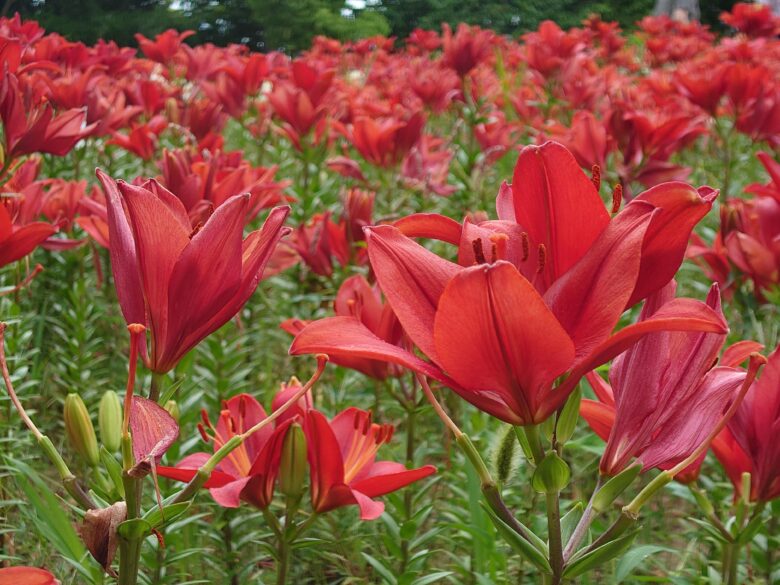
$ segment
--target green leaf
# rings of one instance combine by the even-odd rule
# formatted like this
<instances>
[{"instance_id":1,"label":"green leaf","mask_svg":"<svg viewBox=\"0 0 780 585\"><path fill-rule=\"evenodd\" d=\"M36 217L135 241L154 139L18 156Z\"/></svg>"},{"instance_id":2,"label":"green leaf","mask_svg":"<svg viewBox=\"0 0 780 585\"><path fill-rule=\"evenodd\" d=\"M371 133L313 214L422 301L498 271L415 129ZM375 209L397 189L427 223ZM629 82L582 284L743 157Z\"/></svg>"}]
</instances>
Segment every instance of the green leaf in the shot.
<instances>
[{"instance_id":1,"label":"green leaf","mask_svg":"<svg viewBox=\"0 0 780 585\"><path fill-rule=\"evenodd\" d=\"M632 543L639 530L634 530L589 552L585 554L566 567L563 574L563 578L570 579L579 576L623 554Z\"/></svg>"},{"instance_id":2,"label":"green leaf","mask_svg":"<svg viewBox=\"0 0 780 585\"><path fill-rule=\"evenodd\" d=\"M411 521L406 521L401 526L400 533L400 537L405 540L413 538L417 530L417 526L415 522Z\"/></svg>"},{"instance_id":3,"label":"green leaf","mask_svg":"<svg viewBox=\"0 0 780 585\"><path fill-rule=\"evenodd\" d=\"M49 487L37 472L25 463L6 456L7 467L15 473L15 481L24 494L27 505L22 509L30 518L38 533L58 552L90 583L101 583L103 571L91 557L74 527L70 517L63 509L64 503Z\"/></svg>"},{"instance_id":4,"label":"green leaf","mask_svg":"<svg viewBox=\"0 0 780 585\"><path fill-rule=\"evenodd\" d=\"M152 528L158 528L182 515L191 506L191 501L189 501L165 506L163 510L161 510L157 507L151 509L143 516L143 520L150 524Z\"/></svg>"},{"instance_id":5,"label":"green leaf","mask_svg":"<svg viewBox=\"0 0 780 585\"><path fill-rule=\"evenodd\" d=\"M630 574L648 557L659 552L676 552L670 548L654 545L644 545L635 548L626 553L619 561L615 573L615 583L620 583Z\"/></svg>"},{"instance_id":6,"label":"green leaf","mask_svg":"<svg viewBox=\"0 0 780 585\"><path fill-rule=\"evenodd\" d=\"M386 582L395 585L397 584L397 580L393 574L392 570L370 555L364 552L361 553L366 560Z\"/></svg>"},{"instance_id":7,"label":"green leaf","mask_svg":"<svg viewBox=\"0 0 780 585\"><path fill-rule=\"evenodd\" d=\"M738 538L737 541L739 545L743 546L752 541L761 528L764 522L762 514L756 514L750 521L747 526L743 529Z\"/></svg>"},{"instance_id":8,"label":"green leaf","mask_svg":"<svg viewBox=\"0 0 780 585\"><path fill-rule=\"evenodd\" d=\"M487 506L483 506L501 536L509 545L526 558L541 571L547 574L551 574L552 570L546 555L539 550L536 546L521 536L513 529L502 520Z\"/></svg>"},{"instance_id":9,"label":"green leaf","mask_svg":"<svg viewBox=\"0 0 780 585\"><path fill-rule=\"evenodd\" d=\"M688 520L703 529L712 537L721 543L726 543L727 541L718 529L711 524L710 522L696 518L690 517Z\"/></svg>"},{"instance_id":10,"label":"green leaf","mask_svg":"<svg viewBox=\"0 0 780 585\"><path fill-rule=\"evenodd\" d=\"M441 571L433 573L427 575L416 578L412 583L412 585L428 585L436 582L447 577L453 573L450 571Z\"/></svg>"},{"instance_id":11,"label":"green leaf","mask_svg":"<svg viewBox=\"0 0 780 585\"><path fill-rule=\"evenodd\" d=\"M562 540L565 544L570 538L582 516L584 507L582 502L576 502L568 512L560 520Z\"/></svg>"},{"instance_id":12,"label":"green leaf","mask_svg":"<svg viewBox=\"0 0 780 585\"><path fill-rule=\"evenodd\" d=\"M144 537L150 533L152 529L152 525L148 522L141 518L135 518L122 522L117 528L117 532L119 535L127 540L138 540Z\"/></svg>"}]
</instances>

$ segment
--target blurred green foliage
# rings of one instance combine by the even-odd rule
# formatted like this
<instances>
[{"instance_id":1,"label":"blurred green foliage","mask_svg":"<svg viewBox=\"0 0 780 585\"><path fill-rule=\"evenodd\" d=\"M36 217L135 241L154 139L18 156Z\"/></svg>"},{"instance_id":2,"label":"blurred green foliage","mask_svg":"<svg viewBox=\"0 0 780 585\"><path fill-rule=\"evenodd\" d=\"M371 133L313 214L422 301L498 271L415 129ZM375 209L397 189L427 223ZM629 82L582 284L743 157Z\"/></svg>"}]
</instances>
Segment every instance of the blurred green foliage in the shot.
<instances>
[{"instance_id":1,"label":"blurred green foliage","mask_svg":"<svg viewBox=\"0 0 780 585\"><path fill-rule=\"evenodd\" d=\"M382 34L404 39L415 28L438 29L444 21L452 25L463 22L493 29L500 33L514 36L536 28L542 20L553 19L565 28L577 25L590 14L600 14L604 20L615 20L626 29L653 10L654 0L277 0L6 0L2 5L2 13L8 15L18 11L23 17L37 19L47 30L59 32L69 39L92 44L101 38L132 46L136 31L150 37L170 28L195 30L196 34L187 41L195 45L210 42L222 46L232 43L246 44L254 50L282 50L293 53L306 49L317 34L343 40L352 40ZM720 26L718 15L735 4L734 0L708 0L700 3L703 21L716 29Z\"/></svg>"}]
</instances>

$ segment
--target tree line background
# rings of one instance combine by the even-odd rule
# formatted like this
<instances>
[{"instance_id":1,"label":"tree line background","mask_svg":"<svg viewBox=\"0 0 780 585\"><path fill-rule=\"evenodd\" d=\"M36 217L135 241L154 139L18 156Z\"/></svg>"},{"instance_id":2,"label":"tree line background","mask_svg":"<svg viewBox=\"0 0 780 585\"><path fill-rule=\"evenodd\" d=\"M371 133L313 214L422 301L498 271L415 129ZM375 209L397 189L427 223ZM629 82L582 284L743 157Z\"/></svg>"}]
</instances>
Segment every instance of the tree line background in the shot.
<instances>
[{"instance_id":1,"label":"tree line background","mask_svg":"<svg viewBox=\"0 0 780 585\"><path fill-rule=\"evenodd\" d=\"M545 19L552 19L564 28L577 25L591 13L601 14L603 19L617 21L626 29L653 10L654 0L365 0L359 2L340 0L2 0L2 16L18 12L25 18L37 19L48 31L56 31L68 38L91 44L100 38L114 40L121 45L135 46L134 33L139 32L148 37L170 28L195 30L196 34L187 41L192 44L212 43L223 46L232 43L243 43L259 51L282 50L292 53L308 48L314 35L324 35L343 40L351 40L381 34L403 39L415 28L438 29L443 22L476 24L512 36L534 29ZM721 11L730 9L735 0L709 0L701 3L702 21L716 29L720 26L718 16Z\"/></svg>"}]
</instances>

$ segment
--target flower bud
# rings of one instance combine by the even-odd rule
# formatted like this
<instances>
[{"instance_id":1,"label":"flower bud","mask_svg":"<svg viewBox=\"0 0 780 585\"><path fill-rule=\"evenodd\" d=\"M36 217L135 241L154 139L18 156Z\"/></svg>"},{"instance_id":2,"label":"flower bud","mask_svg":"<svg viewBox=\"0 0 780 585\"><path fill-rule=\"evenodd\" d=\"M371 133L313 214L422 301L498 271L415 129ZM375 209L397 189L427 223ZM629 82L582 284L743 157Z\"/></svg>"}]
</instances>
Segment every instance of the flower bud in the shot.
<instances>
[{"instance_id":1,"label":"flower bud","mask_svg":"<svg viewBox=\"0 0 780 585\"><path fill-rule=\"evenodd\" d=\"M118 451L121 443L121 430L123 418L122 408L120 400L116 392L110 390L105 392L100 401L98 420L101 441L108 451L113 453Z\"/></svg>"},{"instance_id":2,"label":"flower bud","mask_svg":"<svg viewBox=\"0 0 780 585\"><path fill-rule=\"evenodd\" d=\"M178 424L180 417L180 409L177 402L173 400L168 400L165 405L164 408L171 416Z\"/></svg>"},{"instance_id":3,"label":"flower bud","mask_svg":"<svg viewBox=\"0 0 780 585\"><path fill-rule=\"evenodd\" d=\"M554 451L549 451L541 462L537 467L532 478L532 485L535 490L542 493L555 493L559 492L568 485L570 477L570 471L568 466L564 460Z\"/></svg>"},{"instance_id":4,"label":"flower bud","mask_svg":"<svg viewBox=\"0 0 780 585\"><path fill-rule=\"evenodd\" d=\"M302 427L296 423L289 428L285 436L282 448L279 471L279 489L281 493L291 498L298 498L302 494L307 468L307 450L306 439Z\"/></svg>"},{"instance_id":5,"label":"flower bud","mask_svg":"<svg viewBox=\"0 0 780 585\"><path fill-rule=\"evenodd\" d=\"M77 394L72 393L67 396L64 405L64 422L68 438L72 447L90 466L95 467L99 461L98 444L93 425L86 407L81 397Z\"/></svg>"}]
</instances>

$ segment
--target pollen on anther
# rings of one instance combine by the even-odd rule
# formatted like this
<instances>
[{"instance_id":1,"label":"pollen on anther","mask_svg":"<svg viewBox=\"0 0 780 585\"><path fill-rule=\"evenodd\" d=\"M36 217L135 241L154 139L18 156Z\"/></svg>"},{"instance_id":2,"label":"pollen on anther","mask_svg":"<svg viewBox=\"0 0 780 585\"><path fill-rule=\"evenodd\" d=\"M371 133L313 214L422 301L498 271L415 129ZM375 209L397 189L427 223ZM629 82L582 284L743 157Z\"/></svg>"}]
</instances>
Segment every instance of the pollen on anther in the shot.
<instances>
[{"instance_id":1,"label":"pollen on anther","mask_svg":"<svg viewBox=\"0 0 780 585\"><path fill-rule=\"evenodd\" d=\"M595 163L592 167L592 176L591 180L593 184L597 191L600 189L601 177L601 173L600 166Z\"/></svg>"},{"instance_id":2,"label":"pollen on anther","mask_svg":"<svg viewBox=\"0 0 780 585\"><path fill-rule=\"evenodd\" d=\"M538 262L537 273L541 273L545 268L547 257L546 248L544 244L540 244L538 250Z\"/></svg>"},{"instance_id":3,"label":"pollen on anther","mask_svg":"<svg viewBox=\"0 0 780 585\"><path fill-rule=\"evenodd\" d=\"M484 255L484 251L482 245L482 239L478 238L472 241L472 246L475 258L476 264L483 264L487 263Z\"/></svg>"},{"instance_id":4,"label":"pollen on anther","mask_svg":"<svg viewBox=\"0 0 780 585\"><path fill-rule=\"evenodd\" d=\"M491 244L491 262L495 262L498 260L502 260L506 258L506 251L508 238L506 234L493 234L490 236Z\"/></svg>"},{"instance_id":5,"label":"pollen on anther","mask_svg":"<svg viewBox=\"0 0 780 585\"><path fill-rule=\"evenodd\" d=\"M198 422L197 427L197 428L204 442L209 443L211 440L211 438L206 431L203 424Z\"/></svg>"},{"instance_id":6,"label":"pollen on anther","mask_svg":"<svg viewBox=\"0 0 780 585\"><path fill-rule=\"evenodd\" d=\"M204 427L209 429L213 429L213 426L208 415L208 414L205 409L201 409L201 415L202 423Z\"/></svg>"},{"instance_id":7,"label":"pollen on anther","mask_svg":"<svg viewBox=\"0 0 780 585\"><path fill-rule=\"evenodd\" d=\"M522 261L527 260L530 252L529 239L527 232L522 232L521 236L522 252Z\"/></svg>"},{"instance_id":8,"label":"pollen on anther","mask_svg":"<svg viewBox=\"0 0 780 585\"><path fill-rule=\"evenodd\" d=\"M622 203L623 197L623 189L622 185L618 183L614 186L612 197L612 203L611 214L616 214L619 210Z\"/></svg>"}]
</instances>

